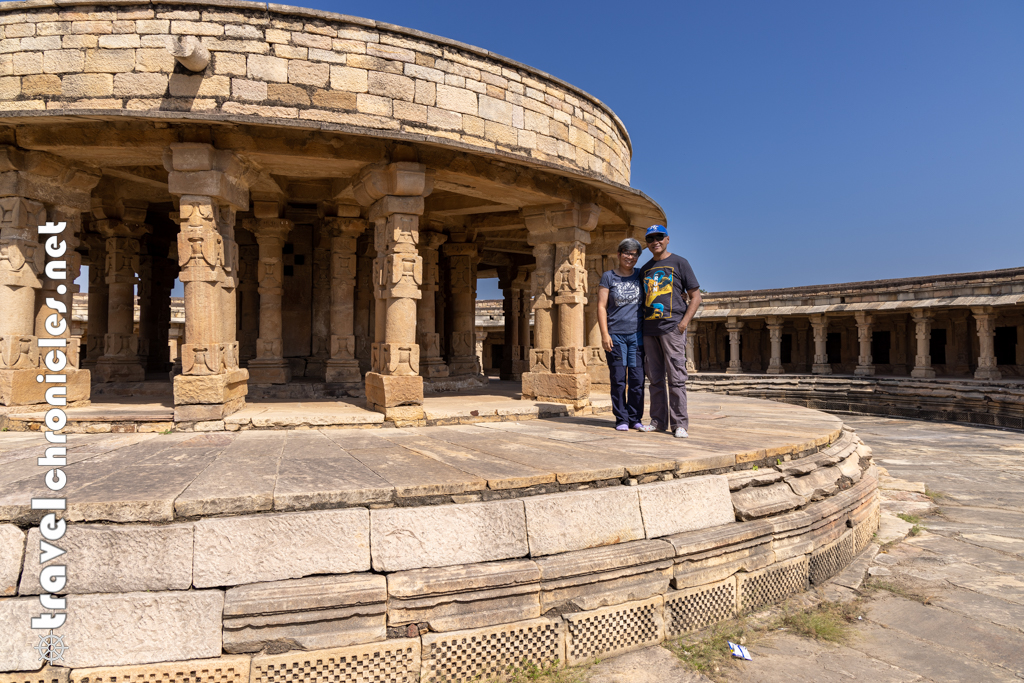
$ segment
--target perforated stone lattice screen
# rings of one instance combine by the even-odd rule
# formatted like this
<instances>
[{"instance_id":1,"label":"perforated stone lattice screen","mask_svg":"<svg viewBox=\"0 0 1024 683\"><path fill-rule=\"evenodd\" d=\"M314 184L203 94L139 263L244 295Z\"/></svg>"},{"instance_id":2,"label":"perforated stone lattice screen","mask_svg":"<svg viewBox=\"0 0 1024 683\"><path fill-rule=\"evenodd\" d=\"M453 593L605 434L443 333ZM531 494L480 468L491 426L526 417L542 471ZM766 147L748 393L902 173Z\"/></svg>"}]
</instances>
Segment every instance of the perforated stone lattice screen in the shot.
<instances>
[{"instance_id":1,"label":"perforated stone lattice screen","mask_svg":"<svg viewBox=\"0 0 1024 683\"><path fill-rule=\"evenodd\" d=\"M429 683L460 683L465 681L488 680L497 678L510 670L528 663L543 667L561 658L563 636L559 622L551 622L515 627L494 627L492 632L479 632L468 637L464 632L452 634L446 638L430 643L424 654L423 680Z\"/></svg>"},{"instance_id":2,"label":"perforated stone lattice screen","mask_svg":"<svg viewBox=\"0 0 1024 683\"><path fill-rule=\"evenodd\" d=\"M665 595L666 636L673 636L703 628L736 615L736 580L731 577L725 581Z\"/></svg>"},{"instance_id":3,"label":"perforated stone lattice screen","mask_svg":"<svg viewBox=\"0 0 1024 683\"><path fill-rule=\"evenodd\" d=\"M568 633L567 660L570 665L595 657L660 642L662 638L661 628L661 598L641 603L629 603L613 608L608 608L584 615L566 617Z\"/></svg>"},{"instance_id":4,"label":"perforated stone lattice screen","mask_svg":"<svg viewBox=\"0 0 1024 683\"><path fill-rule=\"evenodd\" d=\"M845 567L851 562L856 554L854 531L850 530L837 540L813 552L809 561L809 579L812 584L817 585L823 583Z\"/></svg>"},{"instance_id":5,"label":"perforated stone lattice screen","mask_svg":"<svg viewBox=\"0 0 1024 683\"><path fill-rule=\"evenodd\" d=\"M72 670L69 678L72 683L250 683L250 661L248 656L226 656L218 659L197 660ZM0 683L58 683L59 677L45 675L58 669L45 669L37 674L0 674Z\"/></svg>"},{"instance_id":6,"label":"perforated stone lattice screen","mask_svg":"<svg viewBox=\"0 0 1024 683\"><path fill-rule=\"evenodd\" d=\"M749 612L780 601L790 595L806 590L809 570L808 556L802 556L785 562L776 564L762 570L750 573L737 573L741 612Z\"/></svg>"},{"instance_id":7,"label":"perforated stone lattice screen","mask_svg":"<svg viewBox=\"0 0 1024 683\"><path fill-rule=\"evenodd\" d=\"M878 528L880 517L880 508L876 506L869 517L855 526L853 530L855 538L855 553L859 553L870 544L872 537Z\"/></svg>"},{"instance_id":8,"label":"perforated stone lattice screen","mask_svg":"<svg viewBox=\"0 0 1024 683\"><path fill-rule=\"evenodd\" d=\"M401 644L378 643L366 645L364 651L330 656L323 651L314 653L294 652L274 658L275 662L271 663L253 659L251 683L376 683L382 681L393 683L413 683L418 680L420 664L418 649L404 640Z\"/></svg>"}]
</instances>

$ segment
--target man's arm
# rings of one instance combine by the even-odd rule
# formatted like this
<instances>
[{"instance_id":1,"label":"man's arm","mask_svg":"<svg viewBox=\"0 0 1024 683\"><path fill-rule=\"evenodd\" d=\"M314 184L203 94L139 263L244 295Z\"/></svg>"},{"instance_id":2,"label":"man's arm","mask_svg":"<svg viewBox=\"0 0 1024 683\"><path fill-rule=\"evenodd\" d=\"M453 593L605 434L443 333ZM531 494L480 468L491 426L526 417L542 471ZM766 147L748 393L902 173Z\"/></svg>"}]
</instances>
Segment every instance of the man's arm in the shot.
<instances>
[{"instance_id":1,"label":"man's arm","mask_svg":"<svg viewBox=\"0 0 1024 683\"><path fill-rule=\"evenodd\" d=\"M687 291L690 300L684 315L677 328L680 334L685 332L691 320L694 316L699 307L702 302L702 297L699 288L695 288Z\"/></svg>"}]
</instances>

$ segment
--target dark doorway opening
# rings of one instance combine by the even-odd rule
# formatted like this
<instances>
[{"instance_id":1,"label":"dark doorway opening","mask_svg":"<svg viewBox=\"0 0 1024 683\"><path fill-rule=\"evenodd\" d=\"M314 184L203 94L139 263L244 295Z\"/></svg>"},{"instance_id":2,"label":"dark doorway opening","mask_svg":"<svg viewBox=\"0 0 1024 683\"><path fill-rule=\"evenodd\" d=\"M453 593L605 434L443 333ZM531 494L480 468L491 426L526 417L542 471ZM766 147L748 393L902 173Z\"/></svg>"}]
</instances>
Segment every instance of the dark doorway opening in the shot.
<instances>
[{"instance_id":1,"label":"dark doorway opening","mask_svg":"<svg viewBox=\"0 0 1024 683\"><path fill-rule=\"evenodd\" d=\"M890 364L891 336L890 331L875 331L872 333L871 348L871 355L875 364Z\"/></svg>"},{"instance_id":2,"label":"dark doorway opening","mask_svg":"<svg viewBox=\"0 0 1024 683\"><path fill-rule=\"evenodd\" d=\"M942 365L946 364L947 329L943 328L932 329L930 338L929 351L932 365Z\"/></svg>"},{"instance_id":3,"label":"dark doorway opening","mask_svg":"<svg viewBox=\"0 0 1024 683\"><path fill-rule=\"evenodd\" d=\"M994 348L997 365L1016 365L1017 327L998 327L995 329Z\"/></svg>"},{"instance_id":4,"label":"dark doorway opening","mask_svg":"<svg viewBox=\"0 0 1024 683\"><path fill-rule=\"evenodd\" d=\"M784 364L788 364L792 363L793 334L783 334L781 338L781 362Z\"/></svg>"},{"instance_id":5,"label":"dark doorway opening","mask_svg":"<svg viewBox=\"0 0 1024 683\"><path fill-rule=\"evenodd\" d=\"M827 334L826 343L826 351L829 364L838 364L842 362L842 333L837 332Z\"/></svg>"}]
</instances>

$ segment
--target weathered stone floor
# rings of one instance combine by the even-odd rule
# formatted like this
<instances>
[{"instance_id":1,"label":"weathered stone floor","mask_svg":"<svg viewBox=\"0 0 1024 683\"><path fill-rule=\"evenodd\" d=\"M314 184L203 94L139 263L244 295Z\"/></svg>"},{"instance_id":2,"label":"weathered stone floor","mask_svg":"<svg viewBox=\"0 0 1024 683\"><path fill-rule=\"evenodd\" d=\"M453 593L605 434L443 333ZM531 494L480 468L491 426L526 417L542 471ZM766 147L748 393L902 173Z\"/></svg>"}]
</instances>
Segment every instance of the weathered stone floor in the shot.
<instances>
[{"instance_id":1,"label":"weathered stone floor","mask_svg":"<svg viewBox=\"0 0 1024 683\"><path fill-rule=\"evenodd\" d=\"M66 496L72 521L156 522L210 515L359 506L409 505L483 500L597 485L642 482L682 472L712 470L770 456L782 458L838 436L841 420L823 413L786 404L710 394L693 394L691 404L691 438L683 441L661 433L615 432L611 415L398 429L262 429L236 432L147 434L85 434L69 437ZM39 432L0 433L0 520L30 520L29 500L46 492L36 459L45 445Z\"/></svg>"},{"instance_id":2,"label":"weathered stone floor","mask_svg":"<svg viewBox=\"0 0 1024 683\"><path fill-rule=\"evenodd\" d=\"M895 590L874 590L867 599L863 622L858 622L851 642L838 646L779 633L750 646L754 661L737 663L723 672L730 681L753 683L835 682L839 681L969 683L1024 680L1024 434L985 428L881 418L844 416L844 420L873 450L874 460L894 477L927 484L930 490L947 494L937 499L938 511L921 517L925 530L876 556L870 564L868 583L882 583ZM919 495L883 490L883 507L921 511L929 505ZM592 681L603 672L601 664L592 670Z\"/></svg>"}]
</instances>

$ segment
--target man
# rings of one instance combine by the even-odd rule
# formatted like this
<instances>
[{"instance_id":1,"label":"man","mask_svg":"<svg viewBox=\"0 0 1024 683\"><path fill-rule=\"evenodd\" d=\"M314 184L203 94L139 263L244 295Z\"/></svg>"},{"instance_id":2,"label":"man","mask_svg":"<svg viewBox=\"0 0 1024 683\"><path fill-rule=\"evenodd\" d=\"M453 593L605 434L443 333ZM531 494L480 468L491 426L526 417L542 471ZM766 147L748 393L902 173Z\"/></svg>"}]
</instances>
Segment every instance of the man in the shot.
<instances>
[{"instance_id":1,"label":"man","mask_svg":"<svg viewBox=\"0 0 1024 683\"><path fill-rule=\"evenodd\" d=\"M687 377L685 351L686 330L702 300L698 282L688 261L668 251L670 239L664 226L654 225L647 229L645 240L653 259L640 271L645 290L643 332L647 376L650 382L651 414L651 426L657 431L673 431L675 438L687 438L688 419L686 389L685 385Z\"/></svg>"}]
</instances>

